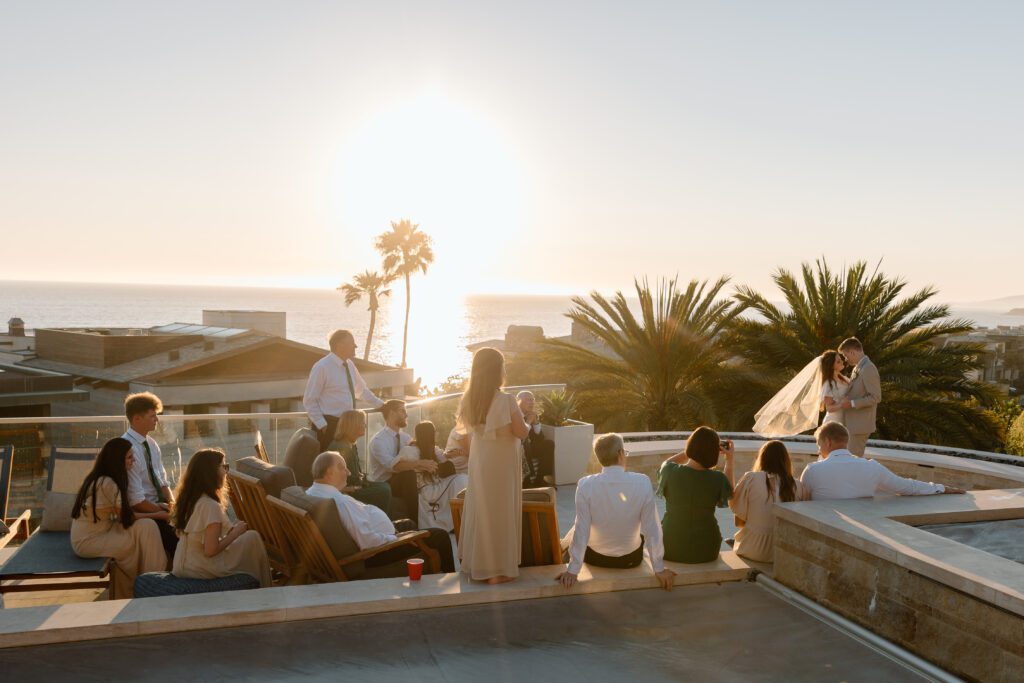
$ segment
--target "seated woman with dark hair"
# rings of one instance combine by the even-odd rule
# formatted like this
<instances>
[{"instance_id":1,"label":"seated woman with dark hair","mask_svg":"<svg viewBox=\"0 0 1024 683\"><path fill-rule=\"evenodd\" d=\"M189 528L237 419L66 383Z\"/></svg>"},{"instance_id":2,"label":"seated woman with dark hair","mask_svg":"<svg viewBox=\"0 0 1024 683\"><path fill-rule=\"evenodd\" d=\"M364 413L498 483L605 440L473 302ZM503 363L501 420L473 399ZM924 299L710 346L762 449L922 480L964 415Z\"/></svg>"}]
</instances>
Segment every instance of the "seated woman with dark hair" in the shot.
<instances>
[{"instance_id":1,"label":"seated woman with dark hair","mask_svg":"<svg viewBox=\"0 0 1024 683\"><path fill-rule=\"evenodd\" d=\"M111 592L114 599L132 598L135 577L141 573L162 571L166 568L167 558L156 522L148 517L162 514L166 520L167 512L143 513L132 511L127 494L128 472L134 462L133 444L124 438L114 438L105 443L97 456L92 469L85 478L78 492L72 513L71 538L72 548L78 556L87 558L112 557L115 563Z\"/></svg>"},{"instance_id":2,"label":"seated woman with dark hair","mask_svg":"<svg viewBox=\"0 0 1024 683\"><path fill-rule=\"evenodd\" d=\"M744 474L735 488L735 496L728 502L735 515L738 531L735 537L735 550L737 554L756 561L773 562L774 503L808 500L808 496L801 482L794 478L790 456L787 448L781 441L773 440L765 443L761 448L751 471Z\"/></svg>"},{"instance_id":3,"label":"seated woman with dark hair","mask_svg":"<svg viewBox=\"0 0 1024 683\"><path fill-rule=\"evenodd\" d=\"M244 521L232 525L225 512L226 475L228 468L224 452L217 449L201 449L192 456L176 491L173 511L174 521L181 537L175 553L172 573L177 577L205 579L229 576L240 573L249 574L259 581L262 588L271 586L271 576L269 562L263 542L257 531L248 529Z\"/></svg>"},{"instance_id":4,"label":"seated woman with dark hair","mask_svg":"<svg viewBox=\"0 0 1024 683\"><path fill-rule=\"evenodd\" d=\"M686 563L701 563L713 561L718 557L722 539L715 515L716 508L725 506L733 494L733 465L734 449L731 441L721 441L716 431L702 425L688 437L684 451L666 460L661 467L658 476L658 494L666 499L666 511L662 519L665 553L665 560ZM716 469L720 453L725 456L724 474Z\"/></svg>"},{"instance_id":5,"label":"seated woman with dark hair","mask_svg":"<svg viewBox=\"0 0 1024 683\"><path fill-rule=\"evenodd\" d=\"M366 416L361 410L351 410L343 413L339 419L334 439L327 450L339 452L345 460L349 473L348 484L343 492L361 502L376 506L391 517L391 504L392 496L391 487L385 482L376 482L368 480L362 469L356 443L366 432Z\"/></svg>"},{"instance_id":6,"label":"seated woman with dark hair","mask_svg":"<svg viewBox=\"0 0 1024 683\"><path fill-rule=\"evenodd\" d=\"M458 493L468 486L468 475L457 473L454 463L448 461L447 456L436 444L436 429L431 421L421 421L414 428L414 440L400 451L399 457L403 459L416 460L430 460L438 464L434 472L417 471L417 479L419 510L419 529L440 528L450 532L454 527L449 501L456 497Z\"/></svg>"}]
</instances>

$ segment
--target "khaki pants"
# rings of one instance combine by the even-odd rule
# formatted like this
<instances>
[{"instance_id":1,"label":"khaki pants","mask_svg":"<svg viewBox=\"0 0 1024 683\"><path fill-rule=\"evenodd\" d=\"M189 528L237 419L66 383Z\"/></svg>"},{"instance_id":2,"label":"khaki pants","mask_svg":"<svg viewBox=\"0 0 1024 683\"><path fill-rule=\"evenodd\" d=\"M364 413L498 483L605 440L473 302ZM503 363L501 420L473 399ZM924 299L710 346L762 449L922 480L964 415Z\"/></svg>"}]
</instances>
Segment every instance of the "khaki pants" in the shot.
<instances>
[{"instance_id":1,"label":"khaki pants","mask_svg":"<svg viewBox=\"0 0 1024 683\"><path fill-rule=\"evenodd\" d=\"M870 434L851 434L848 446L848 450L855 455L863 457L865 452L865 448Z\"/></svg>"}]
</instances>

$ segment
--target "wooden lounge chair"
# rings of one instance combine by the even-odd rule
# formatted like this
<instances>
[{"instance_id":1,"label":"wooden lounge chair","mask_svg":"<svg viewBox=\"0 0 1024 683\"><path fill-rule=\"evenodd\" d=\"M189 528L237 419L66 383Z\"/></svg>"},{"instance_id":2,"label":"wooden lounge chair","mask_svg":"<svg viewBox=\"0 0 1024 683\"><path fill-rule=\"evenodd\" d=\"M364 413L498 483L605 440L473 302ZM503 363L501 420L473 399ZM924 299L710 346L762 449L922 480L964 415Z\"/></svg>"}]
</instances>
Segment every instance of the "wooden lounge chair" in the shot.
<instances>
[{"instance_id":1,"label":"wooden lounge chair","mask_svg":"<svg viewBox=\"0 0 1024 683\"><path fill-rule=\"evenodd\" d=\"M95 588L109 588L114 560L107 558L79 558L72 549L69 530L47 530L48 516L44 509L42 525L18 548L16 552L0 569L0 593ZM54 447L50 454L47 495L75 496L99 449L64 449ZM71 520L63 520L69 525Z\"/></svg>"},{"instance_id":2,"label":"wooden lounge chair","mask_svg":"<svg viewBox=\"0 0 1024 683\"><path fill-rule=\"evenodd\" d=\"M562 563L557 513L556 490L550 487L523 490L522 510L523 514L522 559L520 566L542 566ZM452 512L455 533L457 541L460 536L464 507L465 489L449 501Z\"/></svg>"},{"instance_id":3,"label":"wooden lounge chair","mask_svg":"<svg viewBox=\"0 0 1024 683\"><path fill-rule=\"evenodd\" d=\"M297 563L293 558L283 532L266 503L268 493L257 478L235 471L229 471L227 477L231 504L237 517L259 533L265 546L272 569L282 574L289 583L297 568Z\"/></svg>"},{"instance_id":4,"label":"wooden lounge chair","mask_svg":"<svg viewBox=\"0 0 1024 683\"><path fill-rule=\"evenodd\" d=\"M26 510L16 517L8 517L9 494L11 485L14 455L14 448L10 445L0 446L0 521L6 529L0 528L0 548L4 547L11 541L17 539L26 540L29 535L29 522L31 514L31 510Z\"/></svg>"},{"instance_id":5,"label":"wooden lounge chair","mask_svg":"<svg viewBox=\"0 0 1024 683\"><path fill-rule=\"evenodd\" d=\"M425 540L430 534L426 531L413 531L400 533L394 542L361 551L342 526L334 502L327 498L322 499L322 510L332 509L336 525L326 532L334 538L336 546L333 550L309 511L268 495L267 502L283 530L299 560L307 583L325 583L374 578L396 577L406 575L405 559L377 567L366 567L366 561L386 551L406 545L413 545L426 562L425 573L436 573L440 571L440 559L438 553L425 544ZM295 487L286 491L285 495L298 496L302 491Z\"/></svg>"}]
</instances>

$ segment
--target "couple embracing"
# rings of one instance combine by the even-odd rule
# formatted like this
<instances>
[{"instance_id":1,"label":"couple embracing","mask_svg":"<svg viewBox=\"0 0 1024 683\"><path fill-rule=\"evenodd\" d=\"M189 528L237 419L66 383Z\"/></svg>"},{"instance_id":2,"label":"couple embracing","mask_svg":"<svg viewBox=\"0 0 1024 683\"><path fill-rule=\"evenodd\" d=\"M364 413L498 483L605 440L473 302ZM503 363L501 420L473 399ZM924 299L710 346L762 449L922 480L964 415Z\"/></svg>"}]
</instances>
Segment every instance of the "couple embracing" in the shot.
<instances>
[{"instance_id":1,"label":"couple embracing","mask_svg":"<svg viewBox=\"0 0 1024 683\"><path fill-rule=\"evenodd\" d=\"M777 437L794 435L817 427L820 413L825 410L824 422L838 422L844 425L850 433L849 451L863 457L867 440L876 427L876 412L882 396L879 371L864 352L863 345L858 339L852 337L843 341L836 350L830 350L815 358L757 413L753 431L764 436ZM843 374L848 365L853 367L848 377Z\"/></svg>"}]
</instances>

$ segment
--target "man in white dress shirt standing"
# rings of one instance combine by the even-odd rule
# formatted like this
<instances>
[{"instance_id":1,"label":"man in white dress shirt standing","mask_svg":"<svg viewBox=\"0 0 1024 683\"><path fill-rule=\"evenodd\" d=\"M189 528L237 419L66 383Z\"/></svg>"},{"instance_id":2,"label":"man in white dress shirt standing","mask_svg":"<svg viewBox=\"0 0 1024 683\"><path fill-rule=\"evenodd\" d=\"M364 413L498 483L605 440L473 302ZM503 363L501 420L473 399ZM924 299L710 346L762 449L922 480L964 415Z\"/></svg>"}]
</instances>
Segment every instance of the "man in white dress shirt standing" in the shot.
<instances>
[{"instance_id":1,"label":"man in white dress shirt standing","mask_svg":"<svg viewBox=\"0 0 1024 683\"><path fill-rule=\"evenodd\" d=\"M419 527L419 496L416 471L432 474L436 472L438 465L437 461L422 459L413 461L399 460L398 456L401 449L412 441L412 437L401 430L407 426L408 418L404 401L393 399L384 403L381 410L386 425L369 441L369 471L367 476L370 481L387 482L391 487L393 499L402 500L405 515Z\"/></svg>"},{"instance_id":2,"label":"man in white dress shirt standing","mask_svg":"<svg viewBox=\"0 0 1024 683\"><path fill-rule=\"evenodd\" d=\"M349 474L344 458L338 452L328 451L317 456L312 467L314 482L305 492L311 496L334 499L342 523L362 551L395 541L397 537L396 527L384 512L375 506L365 504L343 493ZM441 529L428 529L430 535L424 540L428 546L439 553L442 572L454 572L454 560L449 533ZM369 567L385 565L416 555L416 548L410 545L405 545L383 552L365 561Z\"/></svg>"},{"instance_id":3,"label":"man in white dress shirt standing","mask_svg":"<svg viewBox=\"0 0 1024 683\"><path fill-rule=\"evenodd\" d=\"M847 448L850 438L848 430L840 422L824 423L814 434L822 458L807 465L801 476L801 482L813 500L833 500L872 497L878 492L906 495L963 494L963 490L949 486L899 477L878 462L856 456Z\"/></svg>"},{"instance_id":4,"label":"man in white dress shirt standing","mask_svg":"<svg viewBox=\"0 0 1024 683\"><path fill-rule=\"evenodd\" d=\"M376 408L385 403L371 391L355 366L353 359L357 346L351 332L347 330L335 330L329 337L330 353L313 365L303 397L303 403L320 443L321 450L326 450L334 438L336 427L342 413L357 409L356 402L358 397Z\"/></svg>"},{"instance_id":5,"label":"man in white dress shirt standing","mask_svg":"<svg viewBox=\"0 0 1024 683\"><path fill-rule=\"evenodd\" d=\"M178 539L174 528L170 523L170 507L175 500L162 461L161 451L158 444L149 434L156 429L159 420L158 415L163 409L162 403L157 396L149 392L128 395L124 403L126 417L131 427L121 436L132 443L134 452L134 464L129 472L127 493L132 509L138 512L154 513L153 518L159 528L163 545L168 557L172 562Z\"/></svg>"},{"instance_id":6,"label":"man in white dress shirt standing","mask_svg":"<svg viewBox=\"0 0 1024 683\"><path fill-rule=\"evenodd\" d=\"M655 575L664 590L672 590L675 573L664 566L664 550L661 525L658 519L653 488L648 477L642 474L625 471L626 455L622 436L610 432L595 439L594 452L602 466L602 472L582 478L578 483L575 498L576 515L573 529L567 535L569 550L569 562L565 571L557 577L567 589L575 584L583 563L610 568L631 568L641 565L645 546Z\"/></svg>"}]
</instances>

